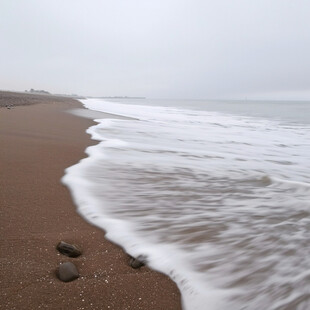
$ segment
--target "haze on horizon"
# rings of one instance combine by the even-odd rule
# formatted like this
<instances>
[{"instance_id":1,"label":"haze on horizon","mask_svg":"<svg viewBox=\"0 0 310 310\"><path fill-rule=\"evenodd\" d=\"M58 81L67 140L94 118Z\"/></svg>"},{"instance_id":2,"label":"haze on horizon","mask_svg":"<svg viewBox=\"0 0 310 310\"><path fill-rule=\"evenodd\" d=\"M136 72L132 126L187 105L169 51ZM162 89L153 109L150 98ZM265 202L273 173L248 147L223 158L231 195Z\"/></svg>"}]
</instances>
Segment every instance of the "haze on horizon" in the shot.
<instances>
[{"instance_id":1,"label":"haze on horizon","mask_svg":"<svg viewBox=\"0 0 310 310\"><path fill-rule=\"evenodd\" d=\"M300 100L310 100L310 2L306 0L259 0L255 1L241 0L193 0L150 0L78 1L2 0L0 6L0 33L2 41L0 52L0 90L44 89L51 92L97 96L143 96L154 98L269 99Z\"/></svg>"}]
</instances>

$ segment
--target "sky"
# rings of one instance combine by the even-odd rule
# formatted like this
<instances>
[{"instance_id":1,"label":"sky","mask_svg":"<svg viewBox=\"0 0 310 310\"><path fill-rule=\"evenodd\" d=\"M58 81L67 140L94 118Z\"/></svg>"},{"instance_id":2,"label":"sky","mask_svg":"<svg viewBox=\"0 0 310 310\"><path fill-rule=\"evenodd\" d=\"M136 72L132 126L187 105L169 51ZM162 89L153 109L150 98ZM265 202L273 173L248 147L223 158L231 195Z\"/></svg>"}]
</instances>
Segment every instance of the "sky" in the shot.
<instances>
[{"instance_id":1,"label":"sky","mask_svg":"<svg viewBox=\"0 0 310 310\"><path fill-rule=\"evenodd\" d=\"M24 91L31 88L47 90L51 92L95 96L144 96L150 98L217 99L245 99L310 100L310 0L99 0L0 0L0 89Z\"/></svg>"}]
</instances>

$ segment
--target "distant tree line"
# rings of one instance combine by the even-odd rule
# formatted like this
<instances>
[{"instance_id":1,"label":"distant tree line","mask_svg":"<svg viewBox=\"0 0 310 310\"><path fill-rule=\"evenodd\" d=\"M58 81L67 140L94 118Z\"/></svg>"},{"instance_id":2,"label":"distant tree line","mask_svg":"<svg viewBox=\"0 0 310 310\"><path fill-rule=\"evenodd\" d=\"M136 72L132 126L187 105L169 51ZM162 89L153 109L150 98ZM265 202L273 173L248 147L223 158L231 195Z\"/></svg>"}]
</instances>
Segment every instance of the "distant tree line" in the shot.
<instances>
[{"instance_id":1,"label":"distant tree line","mask_svg":"<svg viewBox=\"0 0 310 310\"><path fill-rule=\"evenodd\" d=\"M32 88L28 91L26 89L25 92L33 93L46 94L51 94L47 91L43 90L36 90Z\"/></svg>"}]
</instances>

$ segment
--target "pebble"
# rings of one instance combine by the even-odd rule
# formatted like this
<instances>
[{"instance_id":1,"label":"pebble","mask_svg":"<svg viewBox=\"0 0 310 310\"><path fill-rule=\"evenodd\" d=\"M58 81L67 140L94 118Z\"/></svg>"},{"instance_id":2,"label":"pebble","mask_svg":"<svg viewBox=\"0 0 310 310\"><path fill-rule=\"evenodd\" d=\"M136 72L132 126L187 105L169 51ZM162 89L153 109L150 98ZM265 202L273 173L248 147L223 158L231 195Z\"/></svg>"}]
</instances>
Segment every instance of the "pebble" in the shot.
<instances>
[{"instance_id":1,"label":"pebble","mask_svg":"<svg viewBox=\"0 0 310 310\"><path fill-rule=\"evenodd\" d=\"M77 257L81 255L82 253L82 251L75 245L67 243L63 241L59 242L56 248L60 253L70 257Z\"/></svg>"},{"instance_id":2,"label":"pebble","mask_svg":"<svg viewBox=\"0 0 310 310\"><path fill-rule=\"evenodd\" d=\"M79 277L79 273L76 266L72 263L70 262L61 263L57 271L57 275L60 280L64 282L69 282L74 280L78 278Z\"/></svg>"}]
</instances>

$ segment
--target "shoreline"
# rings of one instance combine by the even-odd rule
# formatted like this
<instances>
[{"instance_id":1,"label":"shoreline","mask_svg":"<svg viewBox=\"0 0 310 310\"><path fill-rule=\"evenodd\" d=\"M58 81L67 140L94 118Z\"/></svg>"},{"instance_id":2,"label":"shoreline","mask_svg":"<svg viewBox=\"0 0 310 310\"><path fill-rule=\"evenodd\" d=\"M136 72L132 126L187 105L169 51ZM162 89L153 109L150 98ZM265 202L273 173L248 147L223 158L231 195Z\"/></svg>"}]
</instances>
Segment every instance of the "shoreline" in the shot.
<instances>
[{"instance_id":1,"label":"shoreline","mask_svg":"<svg viewBox=\"0 0 310 310\"><path fill-rule=\"evenodd\" d=\"M135 270L128 265L129 257L122 249L108 241L104 238L105 232L91 225L78 215L68 190L60 181L66 168L73 165L87 155L83 152L86 147L96 143L84 131L95 122L89 119L76 116L66 112L71 109L80 109L83 104L73 99L52 96L48 99L38 94L38 102L32 100L27 94L0 92L0 106L4 106L1 99L3 93L7 96L12 95L11 102L13 109L0 108L0 143L2 151L0 155L2 166L0 176L1 226L1 290L0 309L60 309L64 308L81 309L181 309L181 297L175 283L165 275L145 267ZM56 278L55 271L60 262L71 261L78 267L81 277L73 282L63 283ZM61 240L77 244L82 248L83 254L77 258L69 258L58 253L55 246Z\"/></svg>"}]
</instances>

